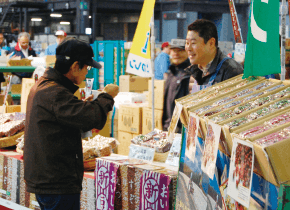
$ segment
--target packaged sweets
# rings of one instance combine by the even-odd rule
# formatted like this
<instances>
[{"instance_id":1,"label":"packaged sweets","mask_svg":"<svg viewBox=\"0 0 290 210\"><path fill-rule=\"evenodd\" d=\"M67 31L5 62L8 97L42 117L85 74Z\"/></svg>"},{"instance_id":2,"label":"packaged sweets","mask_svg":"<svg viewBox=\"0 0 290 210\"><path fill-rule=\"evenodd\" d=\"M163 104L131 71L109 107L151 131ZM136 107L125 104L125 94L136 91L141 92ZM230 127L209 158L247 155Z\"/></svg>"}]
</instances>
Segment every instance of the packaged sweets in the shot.
<instances>
[{"instance_id":1,"label":"packaged sweets","mask_svg":"<svg viewBox=\"0 0 290 210\"><path fill-rule=\"evenodd\" d=\"M113 149L119 144L117 140L113 138L104 137L100 135L97 135L93 138L88 140L84 140L82 141L83 149L83 159L86 160L98 157L107 156L109 156L111 153L112 149Z\"/></svg>"},{"instance_id":2,"label":"packaged sweets","mask_svg":"<svg viewBox=\"0 0 290 210\"><path fill-rule=\"evenodd\" d=\"M282 125L286 123L290 122L290 112L287 112L287 113L280 115L272 119L265 122L261 125L255 127L247 130L240 133L238 134L243 138L249 138L256 135L264 132L268 130L277 126Z\"/></svg>"},{"instance_id":3,"label":"packaged sweets","mask_svg":"<svg viewBox=\"0 0 290 210\"><path fill-rule=\"evenodd\" d=\"M280 141L287 139L290 137L290 127L288 127L286 128L274 133L272 133L262 138L256 140L255 143L262 146L268 146Z\"/></svg>"},{"instance_id":4,"label":"packaged sweets","mask_svg":"<svg viewBox=\"0 0 290 210\"><path fill-rule=\"evenodd\" d=\"M161 153L168 152L170 149L172 144L168 141L167 134L167 132L164 132L158 129L154 129L154 131L149 133L149 134L144 135L142 134L135 137L131 140L132 143L147 147L154 148L156 152ZM155 135L152 135L153 134Z\"/></svg>"}]
</instances>

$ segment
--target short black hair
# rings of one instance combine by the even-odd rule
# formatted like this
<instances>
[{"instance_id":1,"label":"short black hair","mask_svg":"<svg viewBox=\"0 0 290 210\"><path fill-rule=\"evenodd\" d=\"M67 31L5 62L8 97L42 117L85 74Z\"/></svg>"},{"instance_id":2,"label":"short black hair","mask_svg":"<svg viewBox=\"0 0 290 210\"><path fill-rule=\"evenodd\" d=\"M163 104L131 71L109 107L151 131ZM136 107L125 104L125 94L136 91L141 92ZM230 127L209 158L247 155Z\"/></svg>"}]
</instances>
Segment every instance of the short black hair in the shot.
<instances>
[{"instance_id":1,"label":"short black hair","mask_svg":"<svg viewBox=\"0 0 290 210\"><path fill-rule=\"evenodd\" d=\"M63 74L65 74L69 72L70 68L75 61L73 60L74 61L63 59L57 59L55 63L55 64L54 68L58 71ZM78 61L79 64L79 68L82 69L84 67L85 63L84 61Z\"/></svg>"},{"instance_id":2,"label":"short black hair","mask_svg":"<svg viewBox=\"0 0 290 210\"><path fill-rule=\"evenodd\" d=\"M57 55L57 57L54 68L58 71L63 74L65 74L69 72L71 65L77 60L68 60L63 57L58 57ZM61 42L63 43L70 40L74 40L76 38L72 37L67 37ZM85 64L83 61L78 61L79 63L79 68L82 69Z\"/></svg>"},{"instance_id":3,"label":"short black hair","mask_svg":"<svg viewBox=\"0 0 290 210\"><path fill-rule=\"evenodd\" d=\"M217 28L215 24L212 21L204 19L198 19L196 20L188 26L188 31L194 31L198 33L201 38L203 38L205 43L207 43L211 38L215 38L216 42L216 47L218 47L218 37Z\"/></svg>"}]
</instances>

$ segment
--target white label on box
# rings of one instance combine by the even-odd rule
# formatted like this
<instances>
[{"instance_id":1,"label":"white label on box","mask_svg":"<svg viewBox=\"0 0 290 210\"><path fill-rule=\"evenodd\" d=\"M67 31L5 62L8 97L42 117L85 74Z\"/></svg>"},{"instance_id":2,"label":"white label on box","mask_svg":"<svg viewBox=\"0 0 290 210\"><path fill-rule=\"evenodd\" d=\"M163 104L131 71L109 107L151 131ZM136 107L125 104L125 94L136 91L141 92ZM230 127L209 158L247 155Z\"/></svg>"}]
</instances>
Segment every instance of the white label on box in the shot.
<instances>
[{"instance_id":1,"label":"white label on box","mask_svg":"<svg viewBox=\"0 0 290 210\"><path fill-rule=\"evenodd\" d=\"M228 194L234 199L241 204L247 208L249 208L250 202L253 171L254 159L254 149L252 144L248 142L239 139L235 137L233 140L233 144L231 158L229 171L228 188Z\"/></svg>"},{"instance_id":2,"label":"white label on box","mask_svg":"<svg viewBox=\"0 0 290 210\"><path fill-rule=\"evenodd\" d=\"M153 148L145 147L132 144L130 145L129 158L133 158L147 161L152 162L153 162L154 157L155 153L155 149Z\"/></svg>"},{"instance_id":3,"label":"white label on box","mask_svg":"<svg viewBox=\"0 0 290 210\"><path fill-rule=\"evenodd\" d=\"M169 165L172 165L178 167L179 165L180 152L181 142L181 138L182 138L180 134L176 134L176 136L175 137L169 153L165 163Z\"/></svg>"},{"instance_id":4,"label":"white label on box","mask_svg":"<svg viewBox=\"0 0 290 210\"><path fill-rule=\"evenodd\" d=\"M216 163L218 148L221 132L221 126L209 121L207 127L207 133L204 146L203 153L201 168L203 172L205 172L212 180L214 177L215 170L216 166Z\"/></svg>"},{"instance_id":5,"label":"white label on box","mask_svg":"<svg viewBox=\"0 0 290 210\"><path fill-rule=\"evenodd\" d=\"M182 110L182 106L181 104L177 102L173 112L172 119L169 126L168 131L168 140L171 144L173 142L174 136L175 131L181 114Z\"/></svg>"}]
</instances>

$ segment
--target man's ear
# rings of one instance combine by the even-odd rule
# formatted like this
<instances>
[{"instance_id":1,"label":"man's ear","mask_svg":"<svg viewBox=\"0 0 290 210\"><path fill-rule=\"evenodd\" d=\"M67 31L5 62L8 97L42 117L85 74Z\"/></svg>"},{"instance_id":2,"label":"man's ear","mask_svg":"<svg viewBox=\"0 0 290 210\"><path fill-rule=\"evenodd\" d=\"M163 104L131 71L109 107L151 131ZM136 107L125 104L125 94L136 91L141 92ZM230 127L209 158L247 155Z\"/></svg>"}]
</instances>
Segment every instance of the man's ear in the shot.
<instances>
[{"instance_id":1,"label":"man's ear","mask_svg":"<svg viewBox=\"0 0 290 210\"><path fill-rule=\"evenodd\" d=\"M216 39L212 37L213 38L209 39L209 41L207 42L209 42L211 47L215 46L213 47L215 47L216 41Z\"/></svg>"},{"instance_id":2,"label":"man's ear","mask_svg":"<svg viewBox=\"0 0 290 210\"><path fill-rule=\"evenodd\" d=\"M79 71L79 66L78 61L76 61L71 65L70 69L71 68L73 72L75 72Z\"/></svg>"}]
</instances>

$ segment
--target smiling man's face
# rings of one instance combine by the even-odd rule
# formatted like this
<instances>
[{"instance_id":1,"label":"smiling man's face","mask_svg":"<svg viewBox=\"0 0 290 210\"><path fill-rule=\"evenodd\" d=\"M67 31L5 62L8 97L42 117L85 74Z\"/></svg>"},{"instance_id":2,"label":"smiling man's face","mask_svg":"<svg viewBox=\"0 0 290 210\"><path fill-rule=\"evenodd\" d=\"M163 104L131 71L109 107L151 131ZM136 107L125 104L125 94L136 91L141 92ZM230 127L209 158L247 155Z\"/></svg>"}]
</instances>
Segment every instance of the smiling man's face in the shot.
<instances>
[{"instance_id":1,"label":"smiling man's face","mask_svg":"<svg viewBox=\"0 0 290 210\"><path fill-rule=\"evenodd\" d=\"M208 60L207 57L210 53L210 45L209 41L206 43L205 43L203 38L199 36L199 33L194 31L188 31L186 39L186 42L185 49L187 53L191 64L200 65L206 65Z\"/></svg>"}]
</instances>

